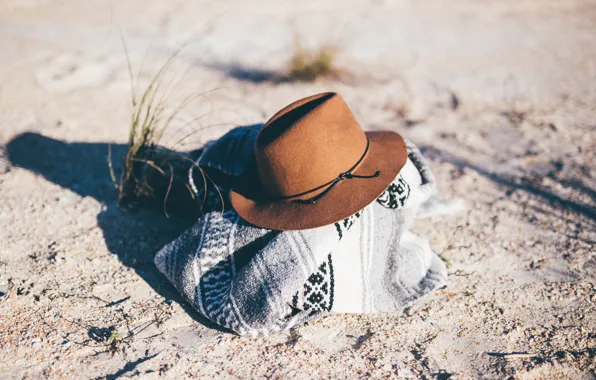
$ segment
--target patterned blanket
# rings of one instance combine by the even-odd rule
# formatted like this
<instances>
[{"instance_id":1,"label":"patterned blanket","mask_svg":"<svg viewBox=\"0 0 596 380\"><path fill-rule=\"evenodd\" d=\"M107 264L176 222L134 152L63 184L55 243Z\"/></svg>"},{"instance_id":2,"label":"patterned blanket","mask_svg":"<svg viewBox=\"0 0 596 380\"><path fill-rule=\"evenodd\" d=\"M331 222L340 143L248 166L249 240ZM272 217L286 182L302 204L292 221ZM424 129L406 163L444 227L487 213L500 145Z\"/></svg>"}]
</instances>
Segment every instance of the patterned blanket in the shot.
<instances>
[{"instance_id":1,"label":"patterned blanket","mask_svg":"<svg viewBox=\"0 0 596 380\"><path fill-rule=\"evenodd\" d=\"M205 214L187 231L159 251L155 258L155 264L197 311L213 322L241 335L260 336L281 331L317 318L327 312L372 313L398 310L446 283L446 269L444 263L431 249L427 241L408 230L416 217L454 211L463 205L460 200L441 200L436 197L435 181L429 167L416 147L407 140L408 161L394 180L377 200L356 214L335 224L302 231L282 231L259 228L244 221L228 204L226 187L241 174L250 158L259 127L238 127L217 140L208 143L190 174L190 180L199 200L204 200ZM215 180L219 187L213 186L206 173L226 180Z\"/></svg>"}]
</instances>

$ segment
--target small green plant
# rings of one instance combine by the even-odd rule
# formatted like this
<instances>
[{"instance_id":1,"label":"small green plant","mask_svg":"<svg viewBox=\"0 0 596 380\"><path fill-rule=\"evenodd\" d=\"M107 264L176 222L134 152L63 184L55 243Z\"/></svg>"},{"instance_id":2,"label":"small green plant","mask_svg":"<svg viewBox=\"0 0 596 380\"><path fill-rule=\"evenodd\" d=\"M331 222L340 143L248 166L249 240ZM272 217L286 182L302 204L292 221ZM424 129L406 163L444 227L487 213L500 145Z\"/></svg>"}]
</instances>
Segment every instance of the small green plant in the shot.
<instances>
[{"instance_id":1,"label":"small green plant","mask_svg":"<svg viewBox=\"0 0 596 380\"><path fill-rule=\"evenodd\" d=\"M120 333L114 329L114 330L111 331L111 335L109 337L106 342L107 350L113 357L120 349L120 345L123 341L124 339Z\"/></svg>"},{"instance_id":2,"label":"small green plant","mask_svg":"<svg viewBox=\"0 0 596 380\"><path fill-rule=\"evenodd\" d=\"M336 56L336 49L331 46L324 46L314 51L307 50L298 43L297 42L295 51L289 65L289 76L291 79L303 81L313 81L321 77L326 77L338 74L334 64Z\"/></svg>"}]
</instances>

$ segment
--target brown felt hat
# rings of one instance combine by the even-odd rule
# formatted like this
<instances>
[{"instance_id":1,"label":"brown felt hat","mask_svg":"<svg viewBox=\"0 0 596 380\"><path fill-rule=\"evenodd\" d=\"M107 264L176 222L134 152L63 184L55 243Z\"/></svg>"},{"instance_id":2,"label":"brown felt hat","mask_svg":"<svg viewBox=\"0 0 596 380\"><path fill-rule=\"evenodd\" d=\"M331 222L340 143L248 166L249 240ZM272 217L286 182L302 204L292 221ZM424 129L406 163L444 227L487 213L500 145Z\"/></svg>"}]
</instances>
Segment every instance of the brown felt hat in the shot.
<instances>
[{"instance_id":1,"label":"brown felt hat","mask_svg":"<svg viewBox=\"0 0 596 380\"><path fill-rule=\"evenodd\" d=\"M341 96L334 93L322 93L296 101L275 114L263 127L256 138L254 156L235 187L231 191L231 202L238 214L247 221L259 227L281 230L295 230L313 228L334 223L355 214L374 201L395 178L406 162L407 152L403 138L399 134L389 131L364 132Z\"/></svg>"}]
</instances>

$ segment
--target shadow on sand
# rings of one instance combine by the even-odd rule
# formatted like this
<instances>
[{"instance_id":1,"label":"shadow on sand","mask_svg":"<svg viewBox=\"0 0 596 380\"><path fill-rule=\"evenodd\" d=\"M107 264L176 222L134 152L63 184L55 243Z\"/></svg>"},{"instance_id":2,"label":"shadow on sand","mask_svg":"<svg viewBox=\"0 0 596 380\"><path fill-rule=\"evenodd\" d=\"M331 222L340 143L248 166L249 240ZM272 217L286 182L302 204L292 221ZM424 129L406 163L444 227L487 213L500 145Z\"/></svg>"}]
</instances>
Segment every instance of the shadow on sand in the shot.
<instances>
[{"instance_id":1,"label":"shadow on sand","mask_svg":"<svg viewBox=\"0 0 596 380\"><path fill-rule=\"evenodd\" d=\"M455 155L435 148L431 146L420 146L421 151L425 156L448 162L460 168L465 168L470 169L498 184L507 187L509 193L515 190L520 190L528 193L544 201L557 209L564 209L573 212L590 220L596 223L596 208L592 205L582 203L565 198L541 186L537 183L527 178L521 178L492 172ZM596 204L596 191L590 188L577 179L569 180L556 180L559 184L565 187L571 187L578 193L580 193L591 200Z\"/></svg>"},{"instance_id":2,"label":"shadow on sand","mask_svg":"<svg viewBox=\"0 0 596 380\"><path fill-rule=\"evenodd\" d=\"M269 83L278 84L290 82L296 80L284 73L272 70L267 70L254 67L243 66L243 65L236 63L232 64L216 64L206 65L208 68L222 72L228 77L233 78L237 80L254 84Z\"/></svg>"},{"instance_id":3,"label":"shadow on sand","mask_svg":"<svg viewBox=\"0 0 596 380\"><path fill-rule=\"evenodd\" d=\"M102 210L97 216L97 225L102 231L108 250L117 256L123 264L134 269L137 274L165 299L178 302L195 320L208 327L224 331L201 316L188 305L175 289L157 269L153 262L154 255L163 246L177 237L195 221L176 214L167 218L161 208L150 209L128 210L118 207L117 194L109 173L108 160L108 143L69 143L57 140L35 133L25 133L16 137L6 145L6 153L11 164L31 171L42 176L48 180L85 197L92 197L103 204ZM122 170L122 159L126 154L127 146L123 144L111 144L112 159L116 173Z\"/></svg>"}]
</instances>

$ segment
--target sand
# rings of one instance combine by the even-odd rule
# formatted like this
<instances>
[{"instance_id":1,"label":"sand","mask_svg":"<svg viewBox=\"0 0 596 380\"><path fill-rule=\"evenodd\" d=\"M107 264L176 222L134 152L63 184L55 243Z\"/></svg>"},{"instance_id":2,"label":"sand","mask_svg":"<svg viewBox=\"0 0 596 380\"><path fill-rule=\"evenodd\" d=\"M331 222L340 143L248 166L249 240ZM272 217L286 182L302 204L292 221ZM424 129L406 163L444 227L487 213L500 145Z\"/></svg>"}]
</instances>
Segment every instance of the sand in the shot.
<instances>
[{"instance_id":1,"label":"sand","mask_svg":"<svg viewBox=\"0 0 596 380\"><path fill-rule=\"evenodd\" d=\"M575 0L317 1L285 2L197 1L3 0L0 7L0 378L189 378L354 378L358 377L578 379L596 377L596 2ZM444 196L465 198L469 208L460 214L421 221L414 227L449 264L449 286L403 311L380 315L330 315L317 322L265 339L241 338L217 329L191 310L153 265L153 253L181 232L190 221L180 217L166 218L160 210L120 210L106 163L109 143L117 170L125 149L130 112L130 83L120 35L126 42L131 62L141 87L184 42L189 42L177 58L174 70L182 79L166 99L173 107L188 93L207 93L188 109L186 117L204 115L192 128L204 128L177 147L189 150L235 126L262 122L290 101L320 91L333 90L342 94L366 129L394 129L419 145L430 161ZM335 62L344 74L340 79L322 79L314 83L277 82L296 45L296 35L305 47L332 45L339 49Z\"/></svg>"}]
</instances>

